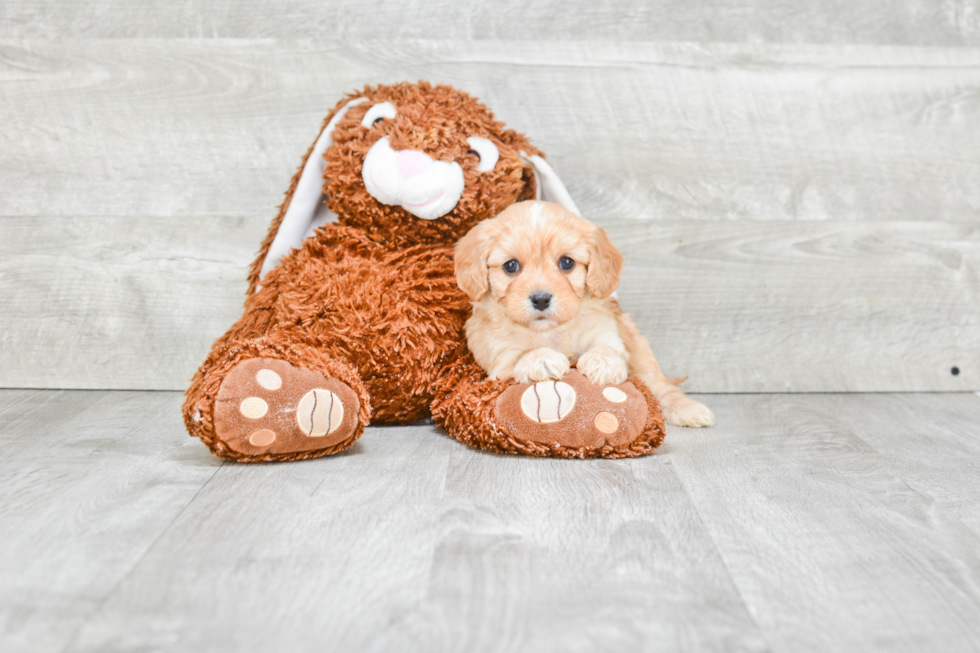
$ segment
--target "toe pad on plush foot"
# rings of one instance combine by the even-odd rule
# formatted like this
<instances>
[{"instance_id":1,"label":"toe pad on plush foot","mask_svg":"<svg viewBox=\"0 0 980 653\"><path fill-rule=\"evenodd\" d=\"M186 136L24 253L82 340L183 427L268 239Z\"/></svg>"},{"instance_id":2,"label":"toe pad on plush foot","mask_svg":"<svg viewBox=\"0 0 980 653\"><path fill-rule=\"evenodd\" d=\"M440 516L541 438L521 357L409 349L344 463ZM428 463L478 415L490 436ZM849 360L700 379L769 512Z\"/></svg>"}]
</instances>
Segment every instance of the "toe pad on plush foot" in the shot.
<instances>
[{"instance_id":1,"label":"toe pad on plush foot","mask_svg":"<svg viewBox=\"0 0 980 653\"><path fill-rule=\"evenodd\" d=\"M335 447L352 438L357 428L358 397L347 384L308 369L294 366L284 361L265 358L245 360L235 366L222 383L216 399L214 422L216 436L232 450L242 454L260 456L309 452Z\"/></svg>"}]
</instances>

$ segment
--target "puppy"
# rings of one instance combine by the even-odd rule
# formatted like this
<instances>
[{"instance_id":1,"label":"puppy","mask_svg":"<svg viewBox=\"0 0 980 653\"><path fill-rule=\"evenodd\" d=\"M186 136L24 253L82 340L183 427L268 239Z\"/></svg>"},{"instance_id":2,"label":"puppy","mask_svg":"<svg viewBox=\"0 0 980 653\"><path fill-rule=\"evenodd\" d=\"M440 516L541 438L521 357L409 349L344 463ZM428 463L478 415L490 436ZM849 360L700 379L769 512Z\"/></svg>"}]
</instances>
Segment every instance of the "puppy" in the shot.
<instances>
[{"instance_id":1,"label":"puppy","mask_svg":"<svg viewBox=\"0 0 980 653\"><path fill-rule=\"evenodd\" d=\"M556 204L536 201L514 203L493 219L481 221L455 247L455 273L459 287L473 300L473 314L465 325L469 348L491 379L513 379L522 384L562 378L573 365L596 385L614 385L626 381L629 376L638 376L659 400L667 423L692 427L710 426L715 419L708 407L687 397L676 384L684 380L665 378L647 341L611 295L618 285L624 259L602 229Z\"/></svg>"}]
</instances>

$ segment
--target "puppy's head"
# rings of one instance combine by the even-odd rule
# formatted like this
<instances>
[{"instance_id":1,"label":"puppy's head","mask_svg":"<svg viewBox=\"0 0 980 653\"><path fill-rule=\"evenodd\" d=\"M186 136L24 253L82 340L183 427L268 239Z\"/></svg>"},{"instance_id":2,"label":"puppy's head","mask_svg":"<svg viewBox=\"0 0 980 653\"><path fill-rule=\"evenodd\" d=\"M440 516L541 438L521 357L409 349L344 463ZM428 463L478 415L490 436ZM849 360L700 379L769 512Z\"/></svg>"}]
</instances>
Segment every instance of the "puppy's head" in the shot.
<instances>
[{"instance_id":1,"label":"puppy's head","mask_svg":"<svg viewBox=\"0 0 980 653\"><path fill-rule=\"evenodd\" d=\"M588 297L605 298L617 288L623 265L623 258L602 229L556 204L536 201L526 201L511 205L496 217L478 224L456 245L455 270L459 287L476 302L488 296L502 306L508 319L536 331L545 331L567 322L578 314L583 300Z\"/></svg>"}]
</instances>

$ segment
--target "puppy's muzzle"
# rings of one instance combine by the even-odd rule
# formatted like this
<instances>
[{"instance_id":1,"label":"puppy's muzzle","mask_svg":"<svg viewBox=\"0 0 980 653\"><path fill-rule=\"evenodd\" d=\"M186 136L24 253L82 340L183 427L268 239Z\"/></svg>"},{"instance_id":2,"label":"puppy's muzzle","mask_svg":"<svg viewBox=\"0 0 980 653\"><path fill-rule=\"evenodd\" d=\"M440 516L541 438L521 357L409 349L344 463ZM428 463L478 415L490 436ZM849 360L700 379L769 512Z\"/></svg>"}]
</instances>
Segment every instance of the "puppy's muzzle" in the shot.
<instances>
[{"instance_id":1,"label":"puppy's muzzle","mask_svg":"<svg viewBox=\"0 0 980 653\"><path fill-rule=\"evenodd\" d=\"M542 291L537 291L529 295L529 300L536 311L542 312L546 311L551 306L552 296L550 293Z\"/></svg>"}]
</instances>

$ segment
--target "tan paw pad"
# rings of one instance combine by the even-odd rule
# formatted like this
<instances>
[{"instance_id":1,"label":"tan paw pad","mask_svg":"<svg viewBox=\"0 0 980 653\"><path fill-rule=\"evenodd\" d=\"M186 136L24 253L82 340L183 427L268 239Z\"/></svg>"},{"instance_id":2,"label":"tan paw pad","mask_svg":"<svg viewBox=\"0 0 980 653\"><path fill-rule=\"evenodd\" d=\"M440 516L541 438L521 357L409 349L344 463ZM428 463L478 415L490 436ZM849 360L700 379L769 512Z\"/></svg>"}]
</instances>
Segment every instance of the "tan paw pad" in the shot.
<instances>
[{"instance_id":1,"label":"tan paw pad","mask_svg":"<svg viewBox=\"0 0 980 653\"><path fill-rule=\"evenodd\" d=\"M609 412L600 412L595 416L594 424L599 431L606 434L612 434L619 428L619 420L615 415Z\"/></svg>"},{"instance_id":2,"label":"tan paw pad","mask_svg":"<svg viewBox=\"0 0 980 653\"><path fill-rule=\"evenodd\" d=\"M241 402L239 409L242 415L249 419L259 419L266 415L268 411L268 403L259 397L249 397Z\"/></svg>"},{"instance_id":3,"label":"tan paw pad","mask_svg":"<svg viewBox=\"0 0 980 653\"><path fill-rule=\"evenodd\" d=\"M296 411L297 422L303 433L310 437L322 437L335 431L343 424L344 412L343 403L339 397L331 391L320 388L316 388L306 393L300 401Z\"/></svg>"},{"instance_id":4,"label":"tan paw pad","mask_svg":"<svg viewBox=\"0 0 980 653\"><path fill-rule=\"evenodd\" d=\"M571 412L575 404L576 398L576 391L566 383L558 381L546 381L536 383L527 388L521 399L521 408L527 417L537 423L551 423L560 421Z\"/></svg>"},{"instance_id":5,"label":"tan paw pad","mask_svg":"<svg viewBox=\"0 0 980 653\"><path fill-rule=\"evenodd\" d=\"M259 385L267 390L272 391L280 389L282 385L282 380L281 376L272 370L266 368L257 372L256 377L256 381Z\"/></svg>"},{"instance_id":6,"label":"tan paw pad","mask_svg":"<svg viewBox=\"0 0 980 653\"><path fill-rule=\"evenodd\" d=\"M602 394L609 401L615 403L624 403L627 399L627 395L625 392L618 388L610 386L603 389Z\"/></svg>"},{"instance_id":7,"label":"tan paw pad","mask_svg":"<svg viewBox=\"0 0 980 653\"><path fill-rule=\"evenodd\" d=\"M251 434L248 439L250 444L256 447L265 447L273 443L276 439L276 435L271 429L259 429Z\"/></svg>"}]
</instances>

